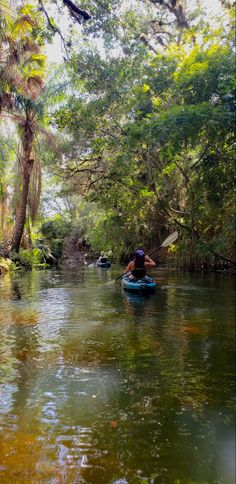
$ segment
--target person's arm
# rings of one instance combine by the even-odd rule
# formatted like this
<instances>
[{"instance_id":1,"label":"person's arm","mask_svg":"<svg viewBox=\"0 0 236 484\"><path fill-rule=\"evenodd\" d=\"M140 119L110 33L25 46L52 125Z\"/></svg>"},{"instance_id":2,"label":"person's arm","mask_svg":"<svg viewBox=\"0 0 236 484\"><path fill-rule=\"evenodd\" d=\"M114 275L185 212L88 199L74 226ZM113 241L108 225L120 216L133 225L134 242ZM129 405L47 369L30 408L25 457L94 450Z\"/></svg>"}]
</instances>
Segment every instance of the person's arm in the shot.
<instances>
[{"instance_id":1,"label":"person's arm","mask_svg":"<svg viewBox=\"0 0 236 484\"><path fill-rule=\"evenodd\" d=\"M147 255L146 254L145 259L144 265L146 269L147 268L156 267L156 264L154 260L152 259Z\"/></svg>"},{"instance_id":2,"label":"person's arm","mask_svg":"<svg viewBox=\"0 0 236 484\"><path fill-rule=\"evenodd\" d=\"M129 272L133 269L133 261L131 261L131 263L130 261L124 270L124 274L128 273Z\"/></svg>"}]
</instances>

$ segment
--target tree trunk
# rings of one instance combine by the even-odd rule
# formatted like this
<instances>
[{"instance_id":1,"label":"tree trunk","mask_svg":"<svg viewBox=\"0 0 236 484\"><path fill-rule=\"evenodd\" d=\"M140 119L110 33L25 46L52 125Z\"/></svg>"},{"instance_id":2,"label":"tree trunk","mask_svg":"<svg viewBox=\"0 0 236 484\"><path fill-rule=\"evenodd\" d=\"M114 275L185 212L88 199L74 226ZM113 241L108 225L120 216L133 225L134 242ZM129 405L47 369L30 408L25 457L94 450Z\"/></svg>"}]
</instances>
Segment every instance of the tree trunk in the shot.
<instances>
[{"instance_id":1,"label":"tree trunk","mask_svg":"<svg viewBox=\"0 0 236 484\"><path fill-rule=\"evenodd\" d=\"M14 230L12 243L11 250L19 252L20 245L23 233L26 216L26 212L27 204L29 189L30 181L30 177L32 172L34 160L29 158L29 159L25 160L23 170L23 184L22 189L20 206L17 215Z\"/></svg>"},{"instance_id":2,"label":"tree trunk","mask_svg":"<svg viewBox=\"0 0 236 484\"><path fill-rule=\"evenodd\" d=\"M33 245L31 235L30 217L28 214L27 219L27 229L28 241L28 245L29 249L33 249Z\"/></svg>"},{"instance_id":3,"label":"tree trunk","mask_svg":"<svg viewBox=\"0 0 236 484\"><path fill-rule=\"evenodd\" d=\"M22 237L26 218L26 212L28 199L30 180L34 162L32 155L32 153L35 135L35 121L34 123L35 114L34 112L26 110L26 115L24 120L19 125L21 133L21 138L23 153L22 159L23 161L23 183L22 188L21 199L19 209L17 212L14 230L12 243L11 250L18 252L20 247Z\"/></svg>"},{"instance_id":4,"label":"tree trunk","mask_svg":"<svg viewBox=\"0 0 236 484\"><path fill-rule=\"evenodd\" d=\"M6 205L6 200L4 195L3 194L3 198L0 202L0 225L2 234L4 234L5 222Z\"/></svg>"}]
</instances>

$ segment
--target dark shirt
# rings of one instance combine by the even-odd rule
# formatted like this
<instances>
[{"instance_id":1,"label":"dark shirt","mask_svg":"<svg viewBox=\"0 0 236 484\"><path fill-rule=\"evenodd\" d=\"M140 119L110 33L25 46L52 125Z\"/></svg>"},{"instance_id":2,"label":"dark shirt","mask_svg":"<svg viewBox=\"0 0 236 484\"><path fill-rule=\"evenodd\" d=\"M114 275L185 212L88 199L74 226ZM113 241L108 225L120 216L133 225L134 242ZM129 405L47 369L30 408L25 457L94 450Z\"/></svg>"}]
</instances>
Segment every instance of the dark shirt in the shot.
<instances>
[{"instance_id":1,"label":"dark shirt","mask_svg":"<svg viewBox=\"0 0 236 484\"><path fill-rule=\"evenodd\" d=\"M142 268L133 268L135 269L131 270L131 274L137 279L143 278L146 275L146 271L144 267Z\"/></svg>"}]
</instances>

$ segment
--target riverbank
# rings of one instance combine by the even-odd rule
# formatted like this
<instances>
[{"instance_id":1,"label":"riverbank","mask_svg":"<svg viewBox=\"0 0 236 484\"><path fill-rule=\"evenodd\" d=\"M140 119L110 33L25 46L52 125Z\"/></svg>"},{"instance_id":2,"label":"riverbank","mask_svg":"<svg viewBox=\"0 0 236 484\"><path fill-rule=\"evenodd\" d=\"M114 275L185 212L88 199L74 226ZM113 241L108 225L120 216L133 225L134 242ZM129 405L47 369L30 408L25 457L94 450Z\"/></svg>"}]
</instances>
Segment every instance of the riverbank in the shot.
<instances>
[{"instance_id":1,"label":"riverbank","mask_svg":"<svg viewBox=\"0 0 236 484\"><path fill-rule=\"evenodd\" d=\"M6 272L22 269L22 270L43 269L49 268L55 266L60 266L72 269L79 267L83 267L95 262L100 254L91 250L90 246L82 242L73 234L72 234L63 240L59 239L47 241L39 239L33 248L20 250L20 253L11 252L10 248L5 245L0 245L0 275ZM236 273L236 264L232 261L224 260L218 256L212 255L204 262L192 265L185 261L166 248L151 255L156 262L158 267L174 268L177 270L185 272L193 272L212 273L216 272L229 273ZM124 266L129 262L131 255L129 256L123 256L120 261ZM152 253L156 248L152 248L146 251Z\"/></svg>"}]
</instances>

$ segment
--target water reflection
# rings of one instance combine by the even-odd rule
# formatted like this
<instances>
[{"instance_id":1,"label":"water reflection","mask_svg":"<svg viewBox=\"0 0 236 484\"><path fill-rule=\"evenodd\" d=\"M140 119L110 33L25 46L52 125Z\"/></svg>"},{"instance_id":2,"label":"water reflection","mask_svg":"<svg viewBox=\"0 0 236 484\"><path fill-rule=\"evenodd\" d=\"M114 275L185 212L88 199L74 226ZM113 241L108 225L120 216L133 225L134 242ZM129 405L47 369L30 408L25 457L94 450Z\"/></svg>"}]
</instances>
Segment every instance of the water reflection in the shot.
<instances>
[{"instance_id":1,"label":"water reflection","mask_svg":"<svg viewBox=\"0 0 236 484\"><path fill-rule=\"evenodd\" d=\"M130 293L126 291L122 290L124 300L125 304L125 307L128 313L134 316L134 318L137 322L142 320L145 313L145 309L147 308L150 301L151 296L142 296Z\"/></svg>"},{"instance_id":2,"label":"water reflection","mask_svg":"<svg viewBox=\"0 0 236 484\"><path fill-rule=\"evenodd\" d=\"M109 268L95 267L96 272L97 270L98 277L101 282L105 282L109 280L110 280L110 272Z\"/></svg>"},{"instance_id":3,"label":"water reflection","mask_svg":"<svg viewBox=\"0 0 236 484\"><path fill-rule=\"evenodd\" d=\"M12 280L11 288L12 296L13 299L20 300L22 298L22 294L21 289L19 285L18 281L16 281Z\"/></svg>"},{"instance_id":4,"label":"water reflection","mask_svg":"<svg viewBox=\"0 0 236 484\"><path fill-rule=\"evenodd\" d=\"M119 286L107 285L107 280L113 279L121 270L113 268L109 271L83 269L79 271L47 271L8 276L5 281L0 280L0 366L0 472L1 482L77 482L105 484L115 482L139 483L212 482L232 484L234 471L233 450L235 388L234 373L234 298L230 279L171 273L159 273L162 287L156 294L146 298L122 292Z\"/></svg>"}]
</instances>

